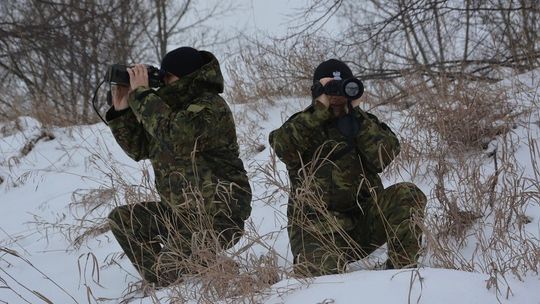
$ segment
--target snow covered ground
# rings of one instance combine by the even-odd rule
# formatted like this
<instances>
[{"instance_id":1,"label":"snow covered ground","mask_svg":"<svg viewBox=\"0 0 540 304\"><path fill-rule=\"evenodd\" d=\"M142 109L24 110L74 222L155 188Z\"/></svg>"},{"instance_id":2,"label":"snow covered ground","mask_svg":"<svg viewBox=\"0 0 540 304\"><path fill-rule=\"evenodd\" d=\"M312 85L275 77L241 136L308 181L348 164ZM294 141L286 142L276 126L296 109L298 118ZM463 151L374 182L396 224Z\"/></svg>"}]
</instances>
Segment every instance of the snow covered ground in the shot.
<instances>
[{"instance_id":1,"label":"snow covered ground","mask_svg":"<svg viewBox=\"0 0 540 304\"><path fill-rule=\"evenodd\" d=\"M116 205L124 203L124 194L133 191L152 196L151 191L139 185L151 185L153 176L148 162L137 163L127 157L114 140L108 128L102 124L64 128L43 129L37 121L28 117L21 117L16 121L0 124L0 303L106 303L117 303L140 278L126 258L119 259L120 248L108 230L100 229L109 210ZM490 303L540 303L540 275L531 272L520 280L514 277L507 278L509 288L498 293L493 289L485 288L490 276L484 273L426 267L415 270L361 270L345 274L314 278L308 282L285 278L267 290L263 290L257 301L263 303ZM250 220L252 233L258 233L279 254L278 266L285 268L290 267L291 259L286 231L285 208L287 196L266 184L267 179L261 172L275 160L267 143L268 133L279 126L289 115L306 106L308 100L291 99L282 100L275 105L233 105L244 162L248 169L254 191L253 210ZM534 170L533 162L540 162L540 123L539 98L540 70L504 81L510 87L517 80L528 88L511 97L521 104L537 108L511 132L517 148L511 151L518 161L522 176L538 181L540 172ZM532 199L527 203L526 214L530 221L525 227L531 242L537 244L540 236L540 202ZM434 184L425 179L413 180L428 194L432 194ZM252 254L265 255L269 249L257 243L248 251ZM286 180L284 164L277 162L278 177ZM153 298L133 299L134 303L155 303ZM390 124L399 132L402 121L395 118ZM393 183L395 177L386 177L385 184ZM168 291L159 291L157 297L166 297ZM474 241L462 250L474 249ZM391 113L384 113L393 117L400 117Z\"/></svg>"}]
</instances>

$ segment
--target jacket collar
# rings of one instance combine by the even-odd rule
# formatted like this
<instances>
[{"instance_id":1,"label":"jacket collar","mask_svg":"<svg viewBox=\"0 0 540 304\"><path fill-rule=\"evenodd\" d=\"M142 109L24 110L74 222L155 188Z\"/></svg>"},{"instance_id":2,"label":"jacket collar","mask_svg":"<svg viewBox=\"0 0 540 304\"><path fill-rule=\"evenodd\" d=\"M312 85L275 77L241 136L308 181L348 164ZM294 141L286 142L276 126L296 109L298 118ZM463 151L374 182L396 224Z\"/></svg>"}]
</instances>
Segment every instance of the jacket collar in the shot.
<instances>
[{"instance_id":1,"label":"jacket collar","mask_svg":"<svg viewBox=\"0 0 540 304\"><path fill-rule=\"evenodd\" d=\"M223 92L224 82L222 74L217 60L214 55L209 52L204 51L200 51L206 63L201 68L194 72L181 78L178 80L159 89L157 93L168 105L174 108L180 107L184 107L192 102L192 100L205 94L218 94Z\"/></svg>"}]
</instances>

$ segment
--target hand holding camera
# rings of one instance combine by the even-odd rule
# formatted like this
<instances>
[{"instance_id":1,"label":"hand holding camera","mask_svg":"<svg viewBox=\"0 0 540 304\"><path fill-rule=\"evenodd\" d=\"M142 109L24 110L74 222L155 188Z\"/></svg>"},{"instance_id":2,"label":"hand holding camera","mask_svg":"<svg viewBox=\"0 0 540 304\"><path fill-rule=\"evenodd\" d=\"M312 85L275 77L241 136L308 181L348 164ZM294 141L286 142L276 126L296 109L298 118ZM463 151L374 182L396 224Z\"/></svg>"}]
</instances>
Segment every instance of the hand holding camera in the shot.
<instances>
[{"instance_id":1,"label":"hand holding camera","mask_svg":"<svg viewBox=\"0 0 540 304\"><path fill-rule=\"evenodd\" d=\"M128 100L128 96L130 92L141 86L148 87L148 74L146 66L141 64L139 64L129 68L125 68L129 76L128 80L129 86L124 83L111 83L112 103L116 111L120 111L129 108Z\"/></svg>"},{"instance_id":2,"label":"hand holding camera","mask_svg":"<svg viewBox=\"0 0 540 304\"><path fill-rule=\"evenodd\" d=\"M323 93L318 97L315 99L318 101L322 104L327 108L331 105L331 103L330 96ZM334 79L330 77L327 77L320 79L321 86L323 87L329 82L333 80Z\"/></svg>"},{"instance_id":3,"label":"hand holding camera","mask_svg":"<svg viewBox=\"0 0 540 304\"><path fill-rule=\"evenodd\" d=\"M136 65L132 67L127 69L127 71L129 75L129 80L131 88L131 90L134 90L141 86L145 88L149 88L149 83L147 67L145 65L141 64L136 64Z\"/></svg>"},{"instance_id":4,"label":"hand holding camera","mask_svg":"<svg viewBox=\"0 0 540 304\"><path fill-rule=\"evenodd\" d=\"M109 66L105 79L111 86L111 90L108 99L108 104L114 106L115 111L119 111L129 107L128 102L128 96L131 91L134 90L140 86L146 87L159 87L163 85L164 72L163 72L155 67L139 64L132 66L127 66L119 64L114 64Z\"/></svg>"},{"instance_id":5,"label":"hand holding camera","mask_svg":"<svg viewBox=\"0 0 540 304\"><path fill-rule=\"evenodd\" d=\"M143 82L140 78L145 77L142 75L146 75L146 80L144 83L148 87L156 88L164 85L165 72L153 66L146 65L140 64L133 66L129 66L118 64L111 64L108 68L105 80L107 83L130 87L133 81L130 76L129 70L133 70L133 77L136 77L139 85ZM143 73L142 69L147 70Z\"/></svg>"}]
</instances>

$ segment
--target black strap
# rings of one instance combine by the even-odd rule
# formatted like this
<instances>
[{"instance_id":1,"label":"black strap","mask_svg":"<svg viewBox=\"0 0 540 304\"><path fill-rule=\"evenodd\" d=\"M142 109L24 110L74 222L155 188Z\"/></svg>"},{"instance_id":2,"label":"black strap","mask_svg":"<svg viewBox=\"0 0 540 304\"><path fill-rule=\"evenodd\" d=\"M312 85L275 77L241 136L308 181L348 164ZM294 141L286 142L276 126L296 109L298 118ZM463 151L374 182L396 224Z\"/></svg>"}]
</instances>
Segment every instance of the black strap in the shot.
<instances>
[{"instance_id":1,"label":"black strap","mask_svg":"<svg viewBox=\"0 0 540 304\"><path fill-rule=\"evenodd\" d=\"M360 122L354 114L354 111L350 101L348 103L349 113L339 118L336 122L336 126L338 130L346 139L347 143L346 147L332 154L329 158L332 161L336 161L338 160L352 151L356 149L355 140L356 136L360 129Z\"/></svg>"}]
</instances>

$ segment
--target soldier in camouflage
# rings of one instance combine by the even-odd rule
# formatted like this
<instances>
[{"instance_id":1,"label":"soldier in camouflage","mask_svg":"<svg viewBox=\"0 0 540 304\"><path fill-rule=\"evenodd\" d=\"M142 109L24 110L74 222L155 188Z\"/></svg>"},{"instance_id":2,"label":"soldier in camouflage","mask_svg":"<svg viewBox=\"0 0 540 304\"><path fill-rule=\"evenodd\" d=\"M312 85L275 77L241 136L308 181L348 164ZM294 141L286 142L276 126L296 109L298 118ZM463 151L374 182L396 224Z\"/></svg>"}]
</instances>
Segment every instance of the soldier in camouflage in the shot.
<instances>
[{"instance_id":1,"label":"soldier in camouflage","mask_svg":"<svg viewBox=\"0 0 540 304\"><path fill-rule=\"evenodd\" d=\"M419 249L421 231L414 221L421 218L426 202L426 197L418 187L411 183L399 183L384 189L379 175L401 150L396 136L386 124L379 121L377 117L358 108L359 100L348 101L345 96L330 96L323 94L318 96L314 93L312 105L291 117L278 129L270 132L269 141L277 156L286 164L291 184L287 214L289 223L288 228L291 248L294 258L294 272L300 276L323 275L346 271L347 264L365 257L384 243L388 243L389 259L385 266L389 268L401 268L414 265ZM331 59L320 64L315 71L313 81L324 85L338 76L344 79L353 78L352 73L348 66L339 60Z\"/></svg>"},{"instance_id":2,"label":"soldier in camouflage","mask_svg":"<svg viewBox=\"0 0 540 304\"><path fill-rule=\"evenodd\" d=\"M154 171L156 188L160 196L160 202L145 202L116 207L108 216L112 232L125 253L146 281L162 285L169 285L179 278L178 272L161 272L160 258L167 254L178 260L190 257L194 250L193 245L202 241L210 246L218 244L215 252L228 248L235 244L243 232L244 222L250 214L251 191L246 172L240 158L233 116L227 104L218 94L223 92L223 79L217 59L210 53L183 46L170 52L161 61L161 70L165 72L165 85L157 90L148 87L148 73L145 65L136 65L128 70L130 78L130 88L118 86L113 88L113 106L107 113L107 120L117 142L133 160L150 159ZM216 236L213 241L208 236Z\"/></svg>"}]
</instances>

